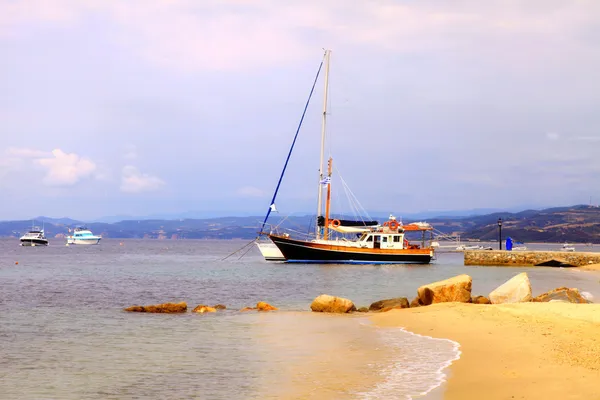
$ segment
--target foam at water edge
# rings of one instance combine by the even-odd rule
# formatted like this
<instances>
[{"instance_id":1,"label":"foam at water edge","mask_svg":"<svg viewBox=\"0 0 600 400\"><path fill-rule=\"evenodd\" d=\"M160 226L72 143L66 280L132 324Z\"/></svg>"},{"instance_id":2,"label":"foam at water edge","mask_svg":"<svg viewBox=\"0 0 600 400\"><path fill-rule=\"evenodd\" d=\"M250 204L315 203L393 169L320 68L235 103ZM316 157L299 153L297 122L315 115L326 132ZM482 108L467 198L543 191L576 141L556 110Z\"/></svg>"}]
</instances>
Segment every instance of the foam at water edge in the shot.
<instances>
[{"instance_id":1,"label":"foam at water edge","mask_svg":"<svg viewBox=\"0 0 600 400\"><path fill-rule=\"evenodd\" d=\"M461 356L460 343L447 339L439 339L413 333L403 328L376 328L380 330L382 342L393 349L391 355L394 359L388 361L385 366L381 366L381 374L385 376L385 380L379 383L370 391L356 394L363 399L384 399L391 398L411 400L415 396L424 396L440 386L446 381L446 375L443 371Z\"/></svg>"}]
</instances>

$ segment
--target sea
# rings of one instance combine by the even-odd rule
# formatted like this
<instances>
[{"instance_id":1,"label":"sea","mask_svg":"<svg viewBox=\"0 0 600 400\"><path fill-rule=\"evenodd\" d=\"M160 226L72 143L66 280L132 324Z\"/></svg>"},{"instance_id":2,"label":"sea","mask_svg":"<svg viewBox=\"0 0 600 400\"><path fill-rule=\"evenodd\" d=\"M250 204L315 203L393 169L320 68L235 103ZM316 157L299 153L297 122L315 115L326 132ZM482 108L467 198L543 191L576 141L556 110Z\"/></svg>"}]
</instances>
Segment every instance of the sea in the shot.
<instances>
[{"instance_id":1,"label":"sea","mask_svg":"<svg viewBox=\"0 0 600 400\"><path fill-rule=\"evenodd\" d=\"M473 295L485 295L517 273L528 272L535 295L560 286L576 287L599 299L598 274L566 268L464 267L462 253L440 252L432 265L303 265L264 261L255 247L223 259L248 243L241 240L128 240L104 239L98 246L66 246L62 240L52 239L48 247L20 247L17 239L0 239L0 399L442 399L451 363L460 357L460 344L450 340L420 336L400 328L380 328L373 325L366 314L332 315L309 312L313 298L323 293L349 298L359 307L383 299L397 297L415 298L418 286L465 273L473 277ZM199 304L225 304L226 310L208 314L152 314L123 312L126 306L186 301L190 310ZM263 300L280 309L274 312L239 312L241 308L254 305Z\"/></svg>"}]
</instances>

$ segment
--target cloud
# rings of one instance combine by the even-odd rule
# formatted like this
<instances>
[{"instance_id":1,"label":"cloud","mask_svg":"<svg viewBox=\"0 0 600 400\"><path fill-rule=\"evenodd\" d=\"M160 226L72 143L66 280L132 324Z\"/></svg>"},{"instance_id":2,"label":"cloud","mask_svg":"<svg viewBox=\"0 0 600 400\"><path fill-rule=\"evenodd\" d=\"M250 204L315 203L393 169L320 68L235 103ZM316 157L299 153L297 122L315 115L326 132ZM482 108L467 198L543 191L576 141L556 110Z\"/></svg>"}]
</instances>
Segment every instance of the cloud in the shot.
<instances>
[{"instance_id":1,"label":"cloud","mask_svg":"<svg viewBox=\"0 0 600 400\"><path fill-rule=\"evenodd\" d=\"M560 135L558 133L554 132L547 132L546 134L546 138L549 140L553 141L557 141L560 137Z\"/></svg>"},{"instance_id":2,"label":"cloud","mask_svg":"<svg viewBox=\"0 0 600 400\"><path fill-rule=\"evenodd\" d=\"M121 185L120 187L122 192L129 193L138 193L148 191L155 191L162 187L165 183L161 178L147 174L142 173L135 167L127 164L122 171Z\"/></svg>"},{"instance_id":3,"label":"cloud","mask_svg":"<svg viewBox=\"0 0 600 400\"><path fill-rule=\"evenodd\" d=\"M237 195L243 197L264 197L265 195L264 191L258 188L250 186L246 186L239 188L236 192Z\"/></svg>"},{"instance_id":4,"label":"cloud","mask_svg":"<svg viewBox=\"0 0 600 400\"><path fill-rule=\"evenodd\" d=\"M96 164L87 158L83 158L74 153L66 153L60 149L56 149L52 151L52 157L46 158L41 158L35 161L48 170L43 180L44 183L49 186L73 186L81 180L92 176L96 169Z\"/></svg>"},{"instance_id":5,"label":"cloud","mask_svg":"<svg viewBox=\"0 0 600 400\"><path fill-rule=\"evenodd\" d=\"M10 157L23 158L39 158L50 157L51 153L34 149L28 148L22 148L10 147L5 151L6 155Z\"/></svg>"}]
</instances>

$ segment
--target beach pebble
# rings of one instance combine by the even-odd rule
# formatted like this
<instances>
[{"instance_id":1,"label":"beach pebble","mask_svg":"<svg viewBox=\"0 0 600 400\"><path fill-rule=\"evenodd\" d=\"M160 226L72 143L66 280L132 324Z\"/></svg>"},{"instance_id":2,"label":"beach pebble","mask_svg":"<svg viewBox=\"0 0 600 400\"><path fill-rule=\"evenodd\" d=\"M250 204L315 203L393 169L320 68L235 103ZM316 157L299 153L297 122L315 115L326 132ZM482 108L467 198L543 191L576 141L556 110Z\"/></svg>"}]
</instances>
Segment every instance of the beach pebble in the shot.
<instances>
[{"instance_id":1,"label":"beach pebble","mask_svg":"<svg viewBox=\"0 0 600 400\"><path fill-rule=\"evenodd\" d=\"M183 313L187 311L187 306L186 302L181 302L179 303L166 303L154 305L140 306L132 306L124 309L124 311L131 312L161 313Z\"/></svg>"},{"instance_id":2,"label":"beach pebble","mask_svg":"<svg viewBox=\"0 0 600 400\"><path fill-rule=\"evenodd\" d=\"M462 302L467 303L471 301L472 278L466 274L462 274L442 281L435 282L419 287L417 291L420 305L427 305L444 302Z\"/></svg>"},{"instance_id":3,"label":"beach pebble","mask_svg":"<svg viewBox=\"0 0 600 400\"><path fill-rule=\"evenodd\" d=\"M370 310L366 307L361 307L357 309L357 312L367 312Z\"/></svg>"},{"instance_id":4,"label":"beach pebble","mask_svg":"<svg viewBox=\"0 0 600 400\"><path fill-rule=\"evenodd\" d=\"M527 273L523 272L515 276L500 286L490 293L489 298L492 303L493 304L528 302L532 299L531 286Z\"/></svg>"},{"instance_id":5,"label":"beach pebble","mask_svg":"<svg viewBox=\"0 0 600 400\"><path fill-rule=\"evenodd\" d=\"M477 297L473 297L471 301L474 304L491 304L491 301L487 298L484 296L475 296Z\"/></svg>"},{"instance_id":6,"label":"beach pebble","mask_svg":"<svg viewBox=\"0 0 600 400\"><path fill-rule=\"evenodd\" d=\"M342 313L346 313L357 310L355 306L351 300L339 297L330 296L330 295L323 294L315 298L310 306L312 311L315 312Z\"/></svg>"},{"instance_id":7,"label":"beach pebble","mask_svg":"<svg viewBox=\"0 0 600 400\"><path fill-rule=\"evenodd\" d=\"M216 304L218 305L214 305L213 307L218 310L222 310L226 309L226 306L222 304Z\"/></svg>"}]
</instances>

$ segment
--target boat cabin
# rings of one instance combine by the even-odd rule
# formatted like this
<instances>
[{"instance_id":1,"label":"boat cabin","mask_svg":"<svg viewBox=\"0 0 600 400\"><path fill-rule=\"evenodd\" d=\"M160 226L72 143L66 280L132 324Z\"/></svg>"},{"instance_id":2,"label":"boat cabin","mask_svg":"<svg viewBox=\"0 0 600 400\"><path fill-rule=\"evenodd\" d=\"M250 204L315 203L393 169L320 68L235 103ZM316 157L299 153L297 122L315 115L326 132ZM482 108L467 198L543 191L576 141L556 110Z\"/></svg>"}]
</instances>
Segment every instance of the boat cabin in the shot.
<instances>
[{"instance_id":1,"label":"boat cabin","mask_svg":"<svg viewBox=\"0 0 600 400\"><path fill-rule=\"evenodd\" d=\"M418 245L411 245L404 237L404 232L391 232L375 231L373 232L364 232L358 241L359 245L364 248L385 249L417 249L421 247Z\"/></svg>"}]
</instances>

